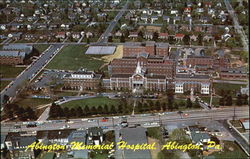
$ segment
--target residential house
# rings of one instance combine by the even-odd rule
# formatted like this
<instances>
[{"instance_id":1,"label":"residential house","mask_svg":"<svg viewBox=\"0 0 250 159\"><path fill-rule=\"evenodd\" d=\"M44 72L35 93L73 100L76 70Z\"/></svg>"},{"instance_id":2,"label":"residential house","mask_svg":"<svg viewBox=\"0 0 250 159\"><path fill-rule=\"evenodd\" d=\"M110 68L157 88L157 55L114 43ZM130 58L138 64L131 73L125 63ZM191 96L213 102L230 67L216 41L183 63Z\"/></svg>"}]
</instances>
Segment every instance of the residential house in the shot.
<instances>
[{"instance_id":1,"label":"residential house","mask_svg":"<svg viewBox=\"0 0 250 159\"><path fill-rule=\"evenodd\" d=\"M27 34L23 35L23 37L24 39L29 41L30 40L34 40L38 37L37 36L36 34Z\"/></svg>"},{"instance_id":2,"label":"residential house","mask_svg":"<svg viewBox=\"0 0 250 159\"><path fill-rule=\"evenodd\" d=\"M194 31L197 32L203 32L203 27L201 26L196 25L194 28Z\"/></svg>"},{"instance_id":3,"label":"residential house","mask_svg":"<svg viewBox=\"0 0 250 159\"><path fill-rule=\"evenodd\" d=\"M59 39L65 39L66 37L66 33L64 32L58 32L55 37Z\"/></svg>"},{"instance_id":4,"label":"residential house","mask_svg":"<svg viewBox=\"0 0 250 159\"><path fill-rule=\"evenodd\" d=\"M177 41L182 41L185 35L180 33L179 33L175 34L174 40L175 39Z\"/></svg>"},{"instance_id":5,"label":"residential house","mask_svg":"<svg viewBox=\"0 0 250 159\"><path fill-rule=\"evenodd\" d=\"M173 14L178 14L178 10L171 10L170 14L172 15Z\"/></svg>"},{"instance_id":6,"label":"residential house","mask_svg":"<svg viewBox=\"0 0 250 159\"><path fill-rule=\"evenodd\" d=\"M180 21L181 19L181 17L180 16L176 16L174 17L173 18L173 24L176 24L176 21Z\"/></svg>"},{"instance_id":7,"label":"residential house","mask_svg":"<svg viewBox=\"0 0 250 159\"><path fill-rule=\"evenodd\" d=\"M190 36L190 40L193 41L197 41L198 37L199 36L197 36L193 34L193 35Z\"/></svg>"},{"instance_id":8,"label":"residential house","mask_svg":"<svg viewBox=\"0 0 250 159\"><path fill-rule=\"evenodd\" d=\"M184 13L187 14L191 13L191 8L190 7L186 7L185 9L184 7Z\"/></svg>"},{"instance_id":9,"label":"residential house","mask_svg":"<svg viewBox=\"0 0 250 159\"><path fill-rule=\"evenodd\" d=\"M81 37L80 33L78 32L75 32L71 33L72 38L75 39L80 39Z\"/></svg>"},{"instance_id":10,"label":"residential house","mask_svg":"<svg viewBox=\"0 0 250 159\"><path fill-rule=\"evenodd\" d=\"M90 127L92 128L88 128L87 131L87 144L99 145L103 143L103 136L104 132L103 134L103 129L99 127Z\"/></svg>"},{"instance_id":11,"label":"residential house","mask_svg":"<svg viewBox=\"0 0 250 159\"><path fill-rule=\"evenodd\" d=\"M158 20L158 16L151 16L150 20L151 18L151 21L152 25L154 22L154 21Z\"/></svg>"},{"instance_id":12,"label":"residential house","mask_svg":"<svg viewBox=\"0 0 250 159\"><path fill-rule=\"evenodd\" d=\"M86 33L86 37L89 38L93 37L93 33L89 31Z\"/></svg>"},{"instance_id":13,"label":"residential house","mask_svg":"<svg viewBox=\"0 0 250 159\"><path fill-rule=\"evenodd\" d=\"M141 20L145 21L146 24L148 21L148 16L146 15L142 15L141 18Z\"/></svg>"},{"instance_id":14,"label":"residential house","mask_svg":"<svg viewBox=\"0 0 250 159\"><path fill-rule=\"evenodd\" d=\"M20 40L23 33L22 32L18 32L16 33L12 33L8 34L8 37L13 39L14 40Z\"/></svg>"},{"instance_id":15,"label":"residential house","mask_svg":"<svg viewBox=\"0 0 250 159\"><path fill-rule=\"evenodd\" d=\"M206 132L206 128L197 126L188 126L186 130L186 132L190 137L193 143L197 145L201 145L205 144L210 141L211 141L211 137L207 131Z\"/></svg>"},{"instance_id":16,"label":"residential house","mask_svg":"<svg viewBox=\"0 0 250 159\"><path fill-rule=\"evenodd\" d=\"M74 129L63 129L61 130L47 130L37 131L36 137L39 142L41 142L45 143L49 142L54 144L55 143L63 145L67 145L69 142L69 137L72 132L76 130Z\"/></svg>"},{"instance_id":17,"label":"residential house","mask_svg":"<svg viewBox=\"0 0 250 159\"><path fill-rule=\"evenodd\" d=\"M138 32L130 32L128 37L134 39L138 38Z\"/></svg>"},{"instance_id":18,"label":"residential house","mask_svg":"<svg viewBox=\"0 0 250 159\"><path fill-rule=\"evenodd\" d=\"M159 37L157 38L162 39L168 39L168 33L159 33Z\"/></svg>"},{"instance_id":19,"label":"residential house","mask_svg":"<svg viewBox=\"0 0 250 159\"><path fill-rule=\"evenodd\" d=\"M168 24L170 21L170 17L168 16L163 15L163 17L162 15L163 21L167 21Z\"/></svg>"},{"instance_id":20,"label":"residential house","mask_svg":"<svg viewBox=\"0 0 250 159\"><path fill-rule=\"evenodd\" d=\"M29 149L27 150L26 151L27 146L32 144L32 143L36 142L36 137L33 135L29 135L22 132L9 132L7 136L6 137L5 142L6 146L10 153L10 157L13 159L25 158L34 159L35 159L35 157L34 150Z\"/></svg>"},{"instance_id":21,"label":"residential house","mask_svg":"<svg viewBox=\"0 0 250 159\"><path fill-rule=\"evenodd\" d=\"M203 37L203 41L207 41L208 42L212 40L213 38L213 36L211 35L206 35Z\"/></svg>"},{"instance_id":22,"label":"residential house","mask_svg":"<svg viewBox=\"0 0 250 159\"><path fill-rule=\"evenodd\" d=\"M115 37L121 37L123 35L121 31L119 30L115 33Z\"/></svg>"},{"instance_id":23,"label":"residential house","mask_svg":"<svg viewBox=\"0 0 250 159\"><path fill-rule=\"evenodd\" d=\"M144 37L146 39L151 39L149 40L153 39L153 33L151 32L145 32Z\"/></svg>"},{"instance_id":24,"label":"residential house","mask_svg":"<svg viewBox=\"0 0 250 159\"><path fill-rule=\"evenodd\" d=\"M128 145L139 144L143 144L147 143L147 137L146 135L147 129L142 127L137 127L135 128L125 128L121 129L121 135L122 141L128 142L127 143ZM135 158L140 159L151 159L151 155L149 150L145 150L135 151L127 149L125 149L124 152L124 158L127 159Z\"/></svg>"}]
</instances>

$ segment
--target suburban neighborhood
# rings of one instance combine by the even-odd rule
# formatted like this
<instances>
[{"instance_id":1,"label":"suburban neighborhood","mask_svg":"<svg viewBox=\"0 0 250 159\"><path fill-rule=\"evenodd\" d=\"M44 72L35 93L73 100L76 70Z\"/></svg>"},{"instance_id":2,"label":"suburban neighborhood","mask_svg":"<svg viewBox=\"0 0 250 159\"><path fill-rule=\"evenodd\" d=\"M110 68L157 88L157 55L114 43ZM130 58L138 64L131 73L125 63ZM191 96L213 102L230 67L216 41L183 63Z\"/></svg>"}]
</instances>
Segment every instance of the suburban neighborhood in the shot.
<instances>
[{"instance_id":1,"label":"suburban neighborhood","mask_svg":"<svg viewBox=\"0 0 250 159\"><path fill-rule=\"evenodd\" d=\"M247 0L95 0L6 0L0 2L0 52L1 158L8 159L151 159L246 159L250 158L249 141L249 34L248 20L249 12Z\"/></svg>"}]
</instances>

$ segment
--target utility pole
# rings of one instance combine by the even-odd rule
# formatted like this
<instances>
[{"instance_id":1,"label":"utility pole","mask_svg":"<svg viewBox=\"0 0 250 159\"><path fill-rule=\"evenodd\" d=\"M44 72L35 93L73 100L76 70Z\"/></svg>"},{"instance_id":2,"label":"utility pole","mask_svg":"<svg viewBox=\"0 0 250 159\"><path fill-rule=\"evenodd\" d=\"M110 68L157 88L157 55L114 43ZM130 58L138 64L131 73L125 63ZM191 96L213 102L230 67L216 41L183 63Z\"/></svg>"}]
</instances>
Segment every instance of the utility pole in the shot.
<instances>
[{"instance_id":1,"label":"utility pole","mask_svg":"<svg viewBox=\"0 0 250 159\"><path fill-rule=\"evenodd\" d=\"M233 121L234 121L236 116L236 112L235 111L236 107L234 105L234 110Z\"/></svg>"}]
</instances>

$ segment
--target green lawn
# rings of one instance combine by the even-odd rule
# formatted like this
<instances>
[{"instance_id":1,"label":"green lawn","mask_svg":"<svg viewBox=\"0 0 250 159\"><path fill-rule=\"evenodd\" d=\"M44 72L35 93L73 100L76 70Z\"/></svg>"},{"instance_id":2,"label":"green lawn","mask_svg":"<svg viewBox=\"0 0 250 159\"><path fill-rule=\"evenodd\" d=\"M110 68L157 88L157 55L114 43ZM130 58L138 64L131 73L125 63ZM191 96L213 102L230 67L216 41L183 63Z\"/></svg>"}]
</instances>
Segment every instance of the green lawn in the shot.
<instances>
[{"instance_id":1,"label":"green lawn","mask_svg":"<svg viewBox=\"0 0 250 159\"><path fill-rule=\"evenodd\" d=\"M219 158L232 159L247 159L247 156L241 149L237 144L231 141L223 141L224 143L224 151L222 152L216 152L211 155L214 156L219 159Z\"/></svg>"},{"instance_id":2,"label":"green lawn","mask_svg":"<svg viewBox=\"0 0 250 159\"><path fill-rule=\"evenodd\" d=\"M63 107L76 108L80 106L81 107L83 107L87 105L90 107L94 107L103 106L106 104L108 106L114 105L118 105L120 100L116 99L110 99L107 97L96 97L94 98L84 99L72 101L65 103L61 105Z\"/></svg>"},{"instance_id":3,"label":"green lawn","mask_svg":"<svg viewBox=\"0 0 250 159\"><path fill-rule=\"evenodd\" d=\"M55 95L60 96L75 96L79 93L75 92L55 92Z\"/></svg>"},{"instance_id":4,"label":"green lawn","mask_svg":"<svg viewBox=\"0 0 250 159\"><path fill-rule=\"evenodd\" d=\"M16 78L18 74L19 75L25 68L21 67L16 67L8 65L0 65L0 76L2 76L2 78Z\"/></svg>"},{"instance_id":5,"label":"green lawn","mask_svg":"<svg viewBox=\"0 0 250 159\"><path fill-rule=\"evenodd\" d=\"M162 140L162 135L160 127L153 127L151 128L147 128L148 137L151 137L155 139Z\"/></svg>"},{"instance_id":6,"label":"green lawn","mask_svg":"<svg viewBox=\"0 0 250 159\"><path fill-rule=\"evenodd\" d=\"M36 44L38 45L33 45L34 48L40 52L38 53L41 53L46 50L49 46L48 44Z\"/></svg>"},{"instance_id":7,"label":"green lawn","mask_svg":"<svg viewBox=\"0 0 250 159\"><path fill-rule=\"evenodd\" d=\"M230 123L235 127L242 127L241 122L238 120L231 120Z\"/></svg>"},{"instance_id":8,"label":"green lawn","mask_svg":"<svg viewBox=\"0 0 250 159\"><path fill-rule=\"evenodd\" d=\"M86 68L89 70L99 70L97 69L105 63L99 58L102 56L94 55L86 55L84 54L87 49L88 48L82 45L71 45L63 48L56 56L47 66L48 69L56 69L73 70L77 70L80 68Z\"/></svg>"},{"instance_id":9,"label":"green lawn","mask_svg":"<svg viewBox=\"0 0 250 159\"><path fill-rule=\"evenodd\" d=\"M215 105L219 105L219 98L215 97L213 97L212 100L212 105L217 106ZM202 100L207 103L209 104L210 102L210 97L201 97L201 101Z\"/></svg>"},{"instance_id":10,"label":"green lawn","mask_svg":"<svg viewBox=\"0 0 250 159\"><path fill-rule=\"evenodd\" d=\"M246 87L246 85L236 84L221 83L214 83L213 86L214 87L217 94L218 94L220 90L224 89L225 91L228 90L235 91L239 91L241 87Z\"/></svg>"},{"instance_id":11,"label":"green lawn","mask_svg":"<svg viewBox=\"0 0 250 159\"><path fill-rule=\"evenodd\" d=\"M12 81L0 81L0 91L1 91Z\"/></svg>"},{"instance_id":12,"label":"green lawn","mask_svg":"<svg viewBox=\"0 0 250 159\"><path fill-rule=\"evenodd\" d=\"M16 104L20 106L24 107L24 108L29 106L29 107L33 108L40 105L44 105L47 104L52 103L52 100L48 99L40 99L29 98L25 99L21 99L16 101L15 104Z\"/></svg>"}]
</instances>

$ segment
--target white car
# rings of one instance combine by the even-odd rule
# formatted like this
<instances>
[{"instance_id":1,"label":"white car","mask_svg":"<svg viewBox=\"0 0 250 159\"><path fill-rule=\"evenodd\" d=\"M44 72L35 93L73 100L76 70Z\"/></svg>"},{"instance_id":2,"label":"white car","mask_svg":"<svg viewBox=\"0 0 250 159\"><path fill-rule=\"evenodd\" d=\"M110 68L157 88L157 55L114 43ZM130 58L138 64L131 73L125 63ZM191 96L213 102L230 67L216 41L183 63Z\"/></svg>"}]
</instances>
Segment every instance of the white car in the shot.
<instances>
[{"instance_id":1,"label":"white car","mask_svg":"<svg viewBox=\"0 0 250 159\"><path fill-rule=\"evenodd\" d=\"M81 121L88 121L88 119L81 119Z\"/></svg>"},{"instance_id":2,"label":"white car","mask_svg":"<svg viewBox=\"0 0 250 159\"><path fill-rule=\"evenodd\" d=\"M119 119L121 117L117 116L114 116L113 119Z\"/></svg>"}]
</instances>

